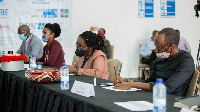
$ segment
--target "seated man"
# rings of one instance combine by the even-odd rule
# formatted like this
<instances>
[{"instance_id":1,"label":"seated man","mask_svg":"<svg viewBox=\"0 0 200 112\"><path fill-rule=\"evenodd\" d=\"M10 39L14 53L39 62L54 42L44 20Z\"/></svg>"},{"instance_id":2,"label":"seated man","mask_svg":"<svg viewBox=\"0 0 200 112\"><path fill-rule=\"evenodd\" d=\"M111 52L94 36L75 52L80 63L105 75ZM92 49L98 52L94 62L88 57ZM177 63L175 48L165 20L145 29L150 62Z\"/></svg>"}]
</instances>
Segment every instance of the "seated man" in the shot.
<instances>
[{"instance_id":1,"label":"seated man","mask_svg":"<svg viewBox=\"0 0 200 112\"><path fill-rule=\"evenodd\" d=\"M142 58L141 57L141 62L144 64L150 64L150 60L152 52L152 50L154 50L155 49L154 40L155 37L158 32L157 30L153 31L152 36L153 37L144 40L140 48L140 51L139 51Z\"/></svg>"},{"instance_id":2,"label":"seated man","mask_svg":"<svg viewBox=\"0 0 200 112\"><path fill-rule=\"evenodd\" d=\"M18 29L19 38L22 40L22 44L17 52L19 54L27 56L27 57L33 55L37 58L41 58L43 54L43 45L40 39L35 35L31 33L30 34L30 30L28 26L26 25L21 25ZM25 63L28 63L28 61L25 61Z\"/></svg>"},{"instance_id":3,"label":"seated man","mask_svg":"<svg viewBox=\"0 0 200 112\"><path fill-rule=\"evenodd\" d=\"M167 89L167 93L179 96L185 96L187 92L189 85L194 73L195 69L194 61L190 53L180 50L179 52L178 46L180 37L176 31L174 29L170 28L165 28L159 32L155 39L155 43L156 47L155 52L157 57L154 63L153 69L150 74L150 77L146 80L142 82L124 82L124 79L120 77L118 79L115 83L116 84L114 88L121 89L130 89L131 87L138 88L149 91L153 91L153 87L156 83L156 78L163 78L164 82L165 85Z\"/></svg>"},{"instance_id":4,"label":"seated man","mask_svg":"<svg viewBox=\"0 0 200 112\"><path fill-rule=\"evenodd\" d=\"M190 53L191 53L191 48L189 44L186 39L180 36L180 38L180 39L178 47L180 50L184 50ZM179 35L180 35L180 31L178 30L174 30L177 31Z\"/></svg>"}]
</instances>

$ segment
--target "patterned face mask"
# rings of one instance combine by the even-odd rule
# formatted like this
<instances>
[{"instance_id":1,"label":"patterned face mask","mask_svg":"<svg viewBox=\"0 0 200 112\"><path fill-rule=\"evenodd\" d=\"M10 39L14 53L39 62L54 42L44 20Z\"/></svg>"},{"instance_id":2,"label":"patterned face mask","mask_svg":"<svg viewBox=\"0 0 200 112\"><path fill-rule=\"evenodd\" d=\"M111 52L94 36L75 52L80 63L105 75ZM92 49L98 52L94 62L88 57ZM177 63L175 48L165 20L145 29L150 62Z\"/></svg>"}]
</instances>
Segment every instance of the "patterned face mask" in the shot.
<instances>
[{"instance_id":1,"label":"patterned face mask","mask_svg":"<svg viewBox=\"0 0 200 112\"><path fill-rule=\"evenodd\" d=\"M163 52L161 53L156 53L156 56L159 58L169 58L170 53Z\"/></svg>"}]
</instances>

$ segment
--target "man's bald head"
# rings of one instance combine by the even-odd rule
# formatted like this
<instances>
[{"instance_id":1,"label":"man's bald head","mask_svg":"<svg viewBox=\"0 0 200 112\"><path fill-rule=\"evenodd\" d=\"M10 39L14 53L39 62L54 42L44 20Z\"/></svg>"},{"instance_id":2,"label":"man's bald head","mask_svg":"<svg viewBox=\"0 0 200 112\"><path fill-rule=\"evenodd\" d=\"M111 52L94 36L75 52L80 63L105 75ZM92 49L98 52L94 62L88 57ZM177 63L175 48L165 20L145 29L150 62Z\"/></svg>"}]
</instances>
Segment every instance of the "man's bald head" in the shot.
<instances>
[{"instance_id":1,"label":"man's bald head","mask_svg":"<svg viewBox=\"0 0 200 112\"><path fill-rule=\"evenodd\" d=\"M18 34L21 34L25 32L23 31L28 31L29 33L30 30L28 26L26 25L23 25L19 26L18 30Z\"/></svg>"}]
</instances>

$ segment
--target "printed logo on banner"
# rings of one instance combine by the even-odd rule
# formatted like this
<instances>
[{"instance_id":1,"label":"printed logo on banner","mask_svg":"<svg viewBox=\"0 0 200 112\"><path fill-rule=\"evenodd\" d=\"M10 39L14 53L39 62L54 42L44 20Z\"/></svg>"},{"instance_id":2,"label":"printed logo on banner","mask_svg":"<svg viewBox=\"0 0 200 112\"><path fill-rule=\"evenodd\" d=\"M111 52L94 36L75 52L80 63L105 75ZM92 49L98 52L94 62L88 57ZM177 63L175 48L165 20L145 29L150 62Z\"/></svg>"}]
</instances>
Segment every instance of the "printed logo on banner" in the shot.
<instances>
[{"instance_id":1,"label":"printed logo on banner","mask_svg":"<svg viewBox=\"0 0 200 112\"><path fill-rule=\"evenodd\" d=\"M33 9L35 10L22 11L22 15L25 15L23 16L27 15L31 17L32 18L58 18L58 9Z\"/></svg>"},{"instance_id":2,"label":"printed logo on banner","mask_svg":"<svg viewBox=\"0 0 200 112\"><path fill-rule=\"evenodd\" d=\"M67 9L60 9L60 17L69 17L69 10Z\"/></svg>"},{"instance_id":3,"label":"printed logo on banner","mask_svg":"<svg viewBox=\"0 0 200 112\"><path fill-rule=\"evenodd\" d=\"M36 1L32 2L32 4L50 4L50 2L48 2L45 0L34 0Z\"/></svg>"},{"instance_id":4,"label":"printed logo on banner","mask_svg":"<svg viewBox=\"0 0 200 112\"><path fill-rule=\"evenodd\" d=\"M47 23L19 23L19 26L24 25L30 26L28 27L32 30L42 30L46 24Z\"/></svg>"},{"instance_id":5,"label":"printed logo on banner","mask_svg":"<svg viewBox=\"0 0 200 112\"><path fill-rule=\"evenodd\" d=\"M161 14L161 17L175 17L175 0L161 0L161 5L160 3L161 7L161 12L160 10Z\"/></svg>"},{"instance_id":6,"label":"printed logo on banner","mask_svg":"<svg viewBox=\"0 0 200 112\"><path fill-rule=\"evenodd\" d=\"M46 18L57 18L58 16L58 10L56 9L43 9L43 17Z\"/></svg>"},{"instance_id":7,"label":"printed logo on banner","mask_svg":"<svg viewBox=\"0 0 200 112\"><path fill-rule=\"evenodd\" d=\"M5 4L5 1L1 0L0 0L0 4Z\"/></svg>"},{"instance_id":8,"label":"printed logo on banner","mask_svg":"<svg viewBox=\"0 0 200 112\"><path fill-rule=\"evenodd\" d=\"M8 9L0 9L0 19L5 19L9 18L8 11Z\"/></svg>"},{"instance_id":9,"label":"printed logo on banner","mask_svg":"<svg viewBox=\"0 0 200 112\"><path fill-rule=\"evenodd\" d=\"M1 25L0 23L0 30L5 30L3 29L8 30L9 29L9 25Z\"/></svg>"}]
</instances>

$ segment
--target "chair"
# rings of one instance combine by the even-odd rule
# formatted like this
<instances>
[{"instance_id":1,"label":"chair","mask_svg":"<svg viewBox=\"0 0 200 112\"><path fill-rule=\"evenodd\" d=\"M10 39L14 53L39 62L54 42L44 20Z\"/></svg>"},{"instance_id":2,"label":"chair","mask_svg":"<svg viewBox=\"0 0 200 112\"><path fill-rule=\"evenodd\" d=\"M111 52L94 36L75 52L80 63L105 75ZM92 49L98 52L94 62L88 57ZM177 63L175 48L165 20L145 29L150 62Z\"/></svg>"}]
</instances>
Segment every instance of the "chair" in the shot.
<instances>
[{"instance_id":1,"label":"chair","mask_svg":"<svg viewBox=\"0 0 200 112\"><path fill-rule=\"evenodd\" d=\"M78 56L77 57L75 53L73 57L72 65L77 61L79 57Z\"/></svg>"},{"instance_id":2,"label":"chair","mask_svg":"<svg viewBox=\"0 0 200 112\"><path fill-rule=\"evenodd\" d=\"M148 64L143 64L141 63L141 55L139 56L139 66L138 66L138 79L140 81L140 72L142 70L142 74L143 72L145 73L145 79L147 79L149 74L148 73L151 73L149 71L150 70L150 66ZM139 47L141 47L141 43ZM145 71L145 72L144 71Z\"/></svg>"},{"instance_id":3,"label":"chair","mask_svg":"<svg viewBox=\"0 0 200 112\"><path fill-rule=\"evenodd\" d=\"M109 59L113 59L114 51L114 47L115 46L111 45L111 54L109 58Z\"/></svg>"},{"instance_id":4,"label":"chair","mask_svg":"<svg viewBox=\"0 0 200 112\"><path fill-rule=\"evenodd\" d=\"M114 81L115 76L115 72L116 69L116 74L118 75L120 70L121 62L120 60L116 59L110 59L106 61L108 62L107 63L109 75L109 80ZM115 69L114 71L114 64L115 65Z\"/></svg>"},{"instance_id":5,"label":"chair","mask_svg":"<svg viewBox=\"0 0 200 112\"><path fill-rule=\"evenodd\" d=\"M196 87L198 78L199 77L199 73L198 70L195 70L194 74L190 83L189 86L186 96L194 96L195 94Z\"/></svg>"}]
</instances>

